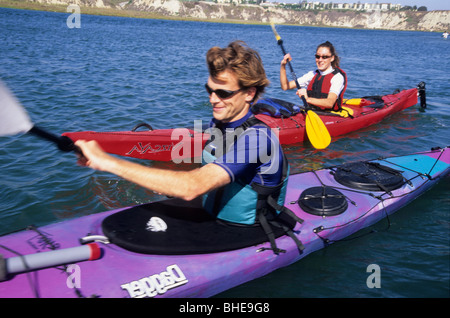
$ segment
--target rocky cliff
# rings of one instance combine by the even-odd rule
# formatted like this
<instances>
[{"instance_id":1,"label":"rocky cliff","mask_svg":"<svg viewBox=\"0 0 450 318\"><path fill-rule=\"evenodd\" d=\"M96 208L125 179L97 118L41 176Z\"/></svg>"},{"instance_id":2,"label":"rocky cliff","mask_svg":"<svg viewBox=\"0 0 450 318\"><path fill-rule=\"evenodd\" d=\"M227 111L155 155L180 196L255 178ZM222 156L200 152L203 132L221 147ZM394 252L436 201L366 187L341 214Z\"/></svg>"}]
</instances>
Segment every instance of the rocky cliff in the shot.
<instances>
[{"instance_id":1,"label":"rocky cliff","mask_svg":"<svg viewBox=\"0 0 450 318\"><path fill-rule=\"evenodd\" d=\"M432 11L428 12L400 11L396 12L380 11L367 12L347 11L296 11L283 9L275 7L263 7L256 5L241 5L219 4L210 2L196 1L162 0L133 0L122 2L118 0L33 0L38 3L48 4L57 4L61 5L73 3L78 5L99 8L115 8L119 10L127 10L154 13L170 17L216 20L223 20L266 23L273 21L278 24L286 24L333 27L402 30L427 31L440 31L450 30L450 11Z\"/></svg>"}]
</instances>

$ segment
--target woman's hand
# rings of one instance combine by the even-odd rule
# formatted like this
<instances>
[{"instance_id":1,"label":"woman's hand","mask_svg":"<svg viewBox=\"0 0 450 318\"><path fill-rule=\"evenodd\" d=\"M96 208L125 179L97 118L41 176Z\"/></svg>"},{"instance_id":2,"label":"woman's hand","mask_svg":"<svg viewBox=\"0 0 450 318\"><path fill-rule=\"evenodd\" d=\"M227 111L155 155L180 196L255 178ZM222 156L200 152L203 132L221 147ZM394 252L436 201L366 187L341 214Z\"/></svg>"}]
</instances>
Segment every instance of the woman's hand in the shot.
<instances>
[{"instance_id":1,"label":"woman's hand","mask_svg":"<svg viewBox=\"0 0 450 318\"><path fill-rule=\"evenodd\" d=\"M285 67L285 66L288 62L292 60L290 53L287 53L284 57L282 61L281 62L281 66Z\"/></svg>"},{"instance_id":2,"label":"woman's hand","mask_svg":"<svg viewBox=\"0 0 450 318\"><path fill-rule=\"evenodd\" d=\"M301 98L303 95L307 101L308 98L307 91L305 88L300 88L302 89L298 89L296 93L296 95L297 95Z\"/></svg>"}]
</instances>

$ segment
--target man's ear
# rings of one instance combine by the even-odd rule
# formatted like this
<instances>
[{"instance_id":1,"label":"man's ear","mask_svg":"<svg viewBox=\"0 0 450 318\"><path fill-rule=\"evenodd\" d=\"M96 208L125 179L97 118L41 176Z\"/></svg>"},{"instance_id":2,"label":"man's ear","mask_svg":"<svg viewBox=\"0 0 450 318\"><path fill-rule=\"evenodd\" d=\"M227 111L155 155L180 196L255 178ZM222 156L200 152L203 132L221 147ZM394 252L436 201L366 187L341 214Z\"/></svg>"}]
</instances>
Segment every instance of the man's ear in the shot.
<instances>
[{"instance_id":1,"label":"man's ear","mask_svg":"<svg viewBox=\"0 0 450 318\"><path fill-rule=\"evenodd\" d=\"M250 103L254 100L257 90L256 87L251 87L247 89L247 92L246 101Z\"/></svg>"}]
</instances>

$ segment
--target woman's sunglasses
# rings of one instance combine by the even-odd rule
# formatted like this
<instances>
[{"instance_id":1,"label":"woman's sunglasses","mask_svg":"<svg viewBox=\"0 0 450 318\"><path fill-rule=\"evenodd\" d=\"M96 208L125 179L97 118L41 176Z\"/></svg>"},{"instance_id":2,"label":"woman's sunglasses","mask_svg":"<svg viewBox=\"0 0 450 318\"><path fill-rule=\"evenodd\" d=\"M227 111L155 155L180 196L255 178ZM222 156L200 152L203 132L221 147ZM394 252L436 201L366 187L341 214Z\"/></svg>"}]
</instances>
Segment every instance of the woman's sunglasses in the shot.
<instances>
[{"instance_id":1,"label":"woman's sunglasses","mask_svg":"<svg viewBox=\"0 0 450 318\"><path fill-rule=\"evenodd\" d=\"M205 84L205 87L208 94L210 95L213 93L215 93L218 97L222 99L226 99L231 97L238 92L242 90L242 88L239 89L234 91L221 89L214 90L210 88L208 84Z\"/></svg>"},{"instance_id":2,"label":"woman's sunglasses","mask_svg":"<svg viewBox=\"0 0 450 318\"><path fill-rule=\"evenodd\" d=\"M321 59L319 58L326 59L327 59L331 57L331 54L330 56L322 55L323 56L319 55L316 54L315 57L317 59Z\"/></svg>"}]
</instances>

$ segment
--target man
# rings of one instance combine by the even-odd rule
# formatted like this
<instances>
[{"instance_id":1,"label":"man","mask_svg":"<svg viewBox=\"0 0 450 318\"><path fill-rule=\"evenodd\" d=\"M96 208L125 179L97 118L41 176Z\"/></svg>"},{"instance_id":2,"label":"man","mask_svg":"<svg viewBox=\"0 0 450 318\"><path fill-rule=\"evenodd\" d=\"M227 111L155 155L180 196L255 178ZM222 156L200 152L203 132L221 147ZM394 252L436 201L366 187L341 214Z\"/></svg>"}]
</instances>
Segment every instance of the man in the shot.
<instances>
[{"instance_id":1,"label":"man","mask_svg":"<svg viewBox=\"0 0 450 318\"><path fill-rule=\"evenodd\" d=\"M241 41L231 42L226 48L212 47L207 54L207 63L210 75L205 86L209 94L213 112L212 126L225 134L231 130L240 129L236 142L230 144L225 142L228 138L224 138L219 143L216 139L209 144L209 151L203 151L209 162L196 169L189 171L173 171L148 167L106 154L95 141L77 141L76 145L80 147L84 155L81 159L83 164L97 170L109 172L156 192L189 201L204 194L204 205L206 210L221 220L248 225L257 222L261 203L271 196L271 204L281 210L287 181L287 164L278 141L271 133L269 129L255 119L250 112L250 106L262 94L269 83L259 54ZM262 159L261 153L270 154ZM256 147L265 151L252 151ZM261 193L259 188L263 188L265 193Z\"/></svg>"}]
</instances>

